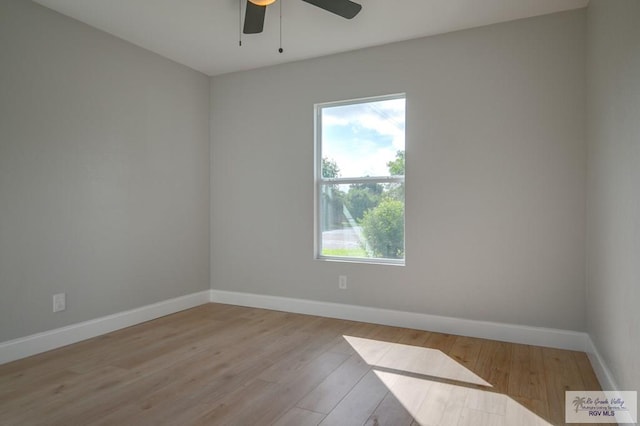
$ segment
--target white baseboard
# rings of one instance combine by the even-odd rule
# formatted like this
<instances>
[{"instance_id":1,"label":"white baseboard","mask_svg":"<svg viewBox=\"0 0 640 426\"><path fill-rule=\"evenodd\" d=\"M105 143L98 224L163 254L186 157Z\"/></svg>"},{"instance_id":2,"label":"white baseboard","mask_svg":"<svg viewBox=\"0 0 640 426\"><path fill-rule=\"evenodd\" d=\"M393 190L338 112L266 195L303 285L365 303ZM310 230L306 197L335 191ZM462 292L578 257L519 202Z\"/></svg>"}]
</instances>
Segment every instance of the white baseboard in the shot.
<instances>
[{"instance_id":1,"label":"white baseboard","mask_svg":"<svg viewBox=\"0 0 640 426\"><path fill-rule=\"evenodd\" d=\"M593 346L588 335L582 332L481 321L368 307L281 297L217 290L211 290L211 301L215 302L327 317L418 329L508 342L588 352Z\"/></svg>"},{"instance_id":2,"label":"white baseboard","mask_svg":"<svg viewBox=\"0 0 640 426\"><path fill-rule=\"evenodd\" d=\"M127 311L0 343L0 364L5 363L54 349L210 302L229 304L365 322L418 329L516 343L550 347L586 352L604 390L618 390L613 376L587 333L573 331L481 321L360 306L282 297L216 290L207 290Z\"/></svg>"},{"instance_id":3,"label":"white baseboard","mask_svg":"<svg viewBox=\"0 0 640 426\"><path fill-rule=\"evenodd\" d=\"M0 343L0 364L5 363L54 349L113 331L134 325L200 305L208 303L210 299L210 290L183 296L134 309L52 330Z\"/></svg>"},{"instance_id":4,"label":"white baseboard","mask_svg":"<svg viewBox=\"0 0 640 426\"><path fill-rule=\"evenodd\" d=\"M604 361L597 348L589 336L588 341L588 347L585 351L588 356L595 373L603 390L619 391L620 389L611 372Z\"/></svg>"}]
</instances>

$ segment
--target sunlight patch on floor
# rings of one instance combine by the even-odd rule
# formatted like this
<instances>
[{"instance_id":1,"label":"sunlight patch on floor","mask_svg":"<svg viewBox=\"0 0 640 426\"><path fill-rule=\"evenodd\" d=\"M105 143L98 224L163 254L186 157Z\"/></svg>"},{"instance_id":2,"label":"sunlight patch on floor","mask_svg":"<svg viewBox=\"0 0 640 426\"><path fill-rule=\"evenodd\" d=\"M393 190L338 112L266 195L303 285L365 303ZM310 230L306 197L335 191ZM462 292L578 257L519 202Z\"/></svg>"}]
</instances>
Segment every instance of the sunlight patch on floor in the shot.
<instances>
[{"instance_id":1,"label":"sunlight patch on floor","mask_svg":"<svg viewBox=\"0 0 640 426\"><path fill-rule=\"evenodd\" d=\"M350 336L343 336L346 340L364 361L371 365L376 376L402 405L419 425L444 425L448 424L469 425L502 425L549 426L549 423L507 395L494 392L490 383L480 377L439 350L374 340Z\"/></svg>"},{"instance_id":2,"label":"sunlight patch on floor","mask_svg":"<svg viewBox=\"0 0 640 426\"><path fill-rule=\"evenodd\" d=\"M369 365L404 372L467 383L481 386L492 387L492 385L457 362L439 350L362 338L349 336L343 336L351 346Z\"/></svg>"}]
</instances>

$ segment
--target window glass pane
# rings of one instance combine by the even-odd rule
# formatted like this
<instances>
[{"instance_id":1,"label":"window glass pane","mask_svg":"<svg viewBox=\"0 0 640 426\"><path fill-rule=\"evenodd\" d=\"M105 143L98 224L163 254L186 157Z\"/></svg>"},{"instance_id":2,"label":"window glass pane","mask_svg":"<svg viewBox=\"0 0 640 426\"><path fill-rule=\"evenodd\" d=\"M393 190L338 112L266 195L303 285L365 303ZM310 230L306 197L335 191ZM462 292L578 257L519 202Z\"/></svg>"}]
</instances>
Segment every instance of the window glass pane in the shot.
<instances>
[{"instance_id":1,"label":"window glass pane","mask_svg":"<svg viewBox=\"0 0 640 426\"><path fill-rule=\"evenodd\" d=\"M368 182L355 184L321 184L320 209L321 255L334 257L404 259L404 183L385 183Z\"/></svg>"},{"instance_id":2,"label":"window glass pane","mask_svg":"<svg viewBox=\"0 0 640 426\"><path fill-rule=\"evenodd\" d=\"M339 172L337 176L322 176L325 177L344 177L389 176L391 172L387 164L396 158L397 151L405 151L405 99L401 98L332 106L324 106L321 110L322 135L321 148L321 156L334 163Z\"/></svg>"},{"instance_id":3,"label":"window glass pane","mask_svg":"<svg viewBox=\"0 0 640 426\"><path fill-rule=\"evenodd\" d=\"M404 189L405 161L405 96L389 97L319 105L316 155L320 161L317 179L318 186L317 215L318 255L322 257L370 260L404 264L405 252L404 238L405 216L405 193Z\"/></svg>"}]
</instances>

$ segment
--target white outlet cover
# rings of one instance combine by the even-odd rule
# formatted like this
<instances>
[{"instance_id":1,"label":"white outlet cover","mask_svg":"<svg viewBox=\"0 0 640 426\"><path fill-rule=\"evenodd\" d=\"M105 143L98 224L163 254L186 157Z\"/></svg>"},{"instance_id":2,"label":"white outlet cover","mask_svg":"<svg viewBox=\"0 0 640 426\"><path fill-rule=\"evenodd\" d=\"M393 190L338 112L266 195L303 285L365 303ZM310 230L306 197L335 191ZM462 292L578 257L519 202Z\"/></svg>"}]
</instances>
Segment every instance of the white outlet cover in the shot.
<instances>
[{"instance_id":1,"label":"white outlet cover","mask_svg":"<svg viewBox=\"0 0 640 426\"><path fill-rule=\"evenodd\" d=\"M339 278L338 282L339 288L343 290L347 289L347 276L345 275L340 275Z\"/></svg>"},{"instance_id":2,"label":"white outlet cover","mask_svg":"<svg viewBox=\"0 0 640 426\"><path fill-rule=\"evenodd\" d=\"M59 294L55 294L53 297L53 312L57 312L64 311L66 308L66 295L65 293L61 293Z\"/></svg>"}]
</instances>

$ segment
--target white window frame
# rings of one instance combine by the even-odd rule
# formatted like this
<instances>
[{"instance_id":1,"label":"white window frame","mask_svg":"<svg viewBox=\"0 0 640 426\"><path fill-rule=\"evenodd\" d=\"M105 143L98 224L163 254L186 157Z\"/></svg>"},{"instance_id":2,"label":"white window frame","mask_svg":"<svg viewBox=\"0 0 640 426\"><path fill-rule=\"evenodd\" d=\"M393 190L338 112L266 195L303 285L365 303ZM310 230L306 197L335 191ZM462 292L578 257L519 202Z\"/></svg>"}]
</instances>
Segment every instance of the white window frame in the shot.
<instances>
[{"instance_id":1,"label":"white window frame","mask_svg":"<svg viewBox=\"0 0 640 426\"><path fill-rule=\"evenodd\" d=\"M406 194L405 198L405 212L404 223L405 229L404 236L405 258L401 259L336 256L330 256L322 255L322 232L320 224L321 214L321 204L320 199L323 185L332 184L340 185L345 184L355 184L378 183L384 184L393 183L405 183L405 176L384 176L349 178L323 178L322 173L322 110L327 107L332 107L398 99L406 99L406 93L393 94L339 101L319 103L314 105L314 222L314 257L318 260L361 263L393 265L404 266L406 262Z\"/></svg>"}]
</instances>

